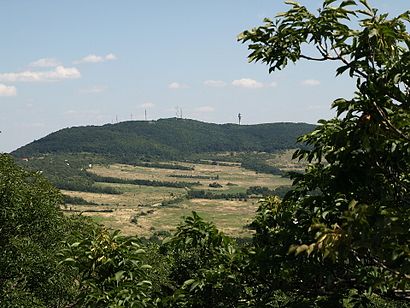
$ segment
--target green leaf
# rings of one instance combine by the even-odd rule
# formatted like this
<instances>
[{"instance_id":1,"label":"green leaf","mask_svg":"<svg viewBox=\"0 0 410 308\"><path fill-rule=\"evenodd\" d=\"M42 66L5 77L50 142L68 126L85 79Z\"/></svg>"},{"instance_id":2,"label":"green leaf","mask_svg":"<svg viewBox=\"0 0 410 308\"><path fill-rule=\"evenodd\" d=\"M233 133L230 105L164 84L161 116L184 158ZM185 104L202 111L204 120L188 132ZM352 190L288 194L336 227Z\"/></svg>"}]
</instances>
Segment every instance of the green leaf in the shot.
<instances>
[{"instance_id":1,"label":"green leaf","mask_svg":"<svg viewBox=\"0 0 410 308\"><path fill-rule=\"evenodd\" d=\"M125 272L125 271L122 270L115 273L115 279L117 282L118 283L122 278Z\"/></svg>"},{"instance_id":2,"label":"green leaf","mask_svg":"<svg viewBox=\"0 0 410 308\"><path fill-rule=\"evenodd\" d=\"M356 5L356 1L352 0L348 0L346 1L342 1L342 4L341 2L340 7L342 7Z\"/></svg>"},{"instance_id":3,"label":"green leaf","mask_svg":"<svg viewBox=\"0 0 410 308\"><path fill-rule=\"evenodd\" d=\"M187 287L188 286L192 284L197 280L193 279L188 279L190 280L186 280L183 284L183 286Z\"/></svg>"}]
</instances>

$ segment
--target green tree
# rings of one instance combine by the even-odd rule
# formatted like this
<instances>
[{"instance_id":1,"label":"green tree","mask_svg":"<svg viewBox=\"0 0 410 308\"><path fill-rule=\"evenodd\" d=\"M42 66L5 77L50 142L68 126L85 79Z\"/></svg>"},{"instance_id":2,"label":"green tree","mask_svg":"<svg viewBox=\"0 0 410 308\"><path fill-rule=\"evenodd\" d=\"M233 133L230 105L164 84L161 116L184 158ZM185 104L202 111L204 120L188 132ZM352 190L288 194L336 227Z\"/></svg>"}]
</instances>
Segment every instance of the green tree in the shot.
<instances>
[{"instance_id":1,"label":"green tree","mask_svg":"<svg viewBox=\"0 0 410 308\"><path fill-rule=\"evenodd\" d=\"M316 14L294 1L288 1L290 9L273 20L265 19L264 25L242 33L239 38L243 43L247 42L250 50L249 61L266 63L270 73L285 68L289 62L296 62L300 60L317 61L330 61L340 63L335 75L347 74L356 81L356 91L352 99L339 98L332 103L338 116L329 120L320 120L319 125L313 132L298 139L311 147L296 151L294 158L305 159L310 163L303 175L294 175L294 188L284 199L282 203L267 201L264 215L259 215L256 223L260 231L257 236L257 244L271 256L273 252L282 259L278 264L295 264L290 273L298 277L293 286L288 284L289 288L308 291L317 294L339 294L346 297L349 289L356 289L360 293L372 291L398 297L406 293L410 280L410 257L409 240L410 206L410 37L406 28L410 20L409 11L392 18L371 7L365 0L355 1L326 0ZM312 275L318 283L309 285ZM296 257L301 263L291 263ZM292 254L287 256L285 250Z\"/></svg>"},{"instance_id":2,"label":"green tree","mask_svg":"<svg viewBox=\"0 0 410 308\"><path fill-rule=\"evenodd\" d=\"M164 241L162 249L169 258L171 265L169 269L169 279L174 282L173 293L167 298L163 297L163 305L173 307L237 307L239 301L244 295L244 289L241 271L244 256L240 251L234 241L223 234L212 223L204 222L197 213L193 212L192 216L186 217L183 223L179 225L174 235Z\"/></svg>"},{"instance_id":3,"label":"green tree","mask_svg":"<svg viewBox=\"0 0 410 308\"><path fill-rule=\"evenodd\" d=\"M79 285L79 292L74 303L83 307L149 307L154 305L155 300L151 298L149 292L152 283L146 279L148 276L146 270L152 268L143 262L143 255L145 252L135 237L125 237L120 235L118 231L113 232L103 229L97 229L92 234L86 237L82 237L79 241L71 243L66 242L66 248L62 250L60 254L63 258L62 263L70 266L78 273L76 279Z\"/></svg>"},{"instance_id":4,"label":"green tree","mask_svg":"<svg viewBox=\"0 0 410 308\"><path fill-rule=\"evenodd\" d=\"M74 229L79 230L75 222L71 222L64 218L58 208L62 199L59 191L52 187L47 180L38 173L26 171L16 165L11 157L1 153L0 158L0 293L0 302L3 307L41 307L45 306L64 307L75 294L71 273L66 267L58 265L58 261L55 253L61 246L60 242Z\"/></svg>"}]
</instances>

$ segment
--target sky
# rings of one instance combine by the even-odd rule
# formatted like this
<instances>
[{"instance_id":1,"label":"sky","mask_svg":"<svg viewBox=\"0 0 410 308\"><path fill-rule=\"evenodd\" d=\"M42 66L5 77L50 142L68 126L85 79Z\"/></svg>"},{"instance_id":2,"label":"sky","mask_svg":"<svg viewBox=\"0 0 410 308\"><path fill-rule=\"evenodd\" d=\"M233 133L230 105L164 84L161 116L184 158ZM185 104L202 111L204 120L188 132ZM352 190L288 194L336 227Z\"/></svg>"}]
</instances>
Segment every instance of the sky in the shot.
<instances>
[{"instance_id":1,"label":"sky","mask_svg":"<svg viewBox=\"0 0 410 308\"><path fill-rule=\"evenodd\" d=\"M242 124L281 122L302 122L315 123L320 119L331 118L335 114L330 108L331 102L340 97L353 97L354 83L346 77L335 77L335 63L311 63L302 61L279 72L270 73L264 64L247 63L248 47L236 41L240 32L262 24L264 17L273 17L287 8L282 1L254 0L209 0L205 1L169 0L140 1L136 0L63 0L26 0L14 1L0 0L0 7L0 132L0 152L8 152L65 127L105 124L133 120L144 120L146 110L148 120L173 117L182 113L182 117L216 123L236 123L240 112L242 116ZM372 0L370 4L394 15L410 9L409 0ZM312 9L320 8L321 1L314 0L299 1Z\"/></svg>"}]
</instances>

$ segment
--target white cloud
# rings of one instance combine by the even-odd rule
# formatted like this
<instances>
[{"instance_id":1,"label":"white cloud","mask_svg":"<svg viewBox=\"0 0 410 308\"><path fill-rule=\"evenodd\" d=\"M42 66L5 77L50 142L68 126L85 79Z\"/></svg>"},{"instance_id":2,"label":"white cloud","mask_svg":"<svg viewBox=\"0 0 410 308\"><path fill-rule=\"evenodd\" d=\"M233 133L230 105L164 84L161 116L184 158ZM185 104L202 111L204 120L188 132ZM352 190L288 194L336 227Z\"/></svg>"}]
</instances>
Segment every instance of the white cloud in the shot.
<instances>
[{"instance_id":1,"label":"white cloud","mask_svg":"<svg viewBox=\"0 0 410 308\"><path fill-rule=\"evenodd\" d=\"M88 55L76 61L74 61L74 64L89 63L99 63L103 62L116 60L118 58L112 53L110 53L104 56L101 56L93 54Z\"/></svg>"},{"instance_id":2,"label":"white cloud","mask_svg":"<svg viewBox=\"0 0 410 308\"><path fill-rule=\"evenodd\" d=\"M226 83L224 81L220 80L205 80L204 83L205 86L212 87L225 87L226 85Z\"/></svg>"},{"instance_id":3,"label":"white cloud","mask_svg":"<svg viewBox=\"0 0 410 308\"><path fill-rule=\"evenodd\" d=\"M305 86L318 86L322 83L318 80L312 79L307 79L301 82L301 84Z\"/></svg>"},{"instance_id":4,"label":"white cloud","mask_svg":"<svg viewBox=\"0 0 410 308\"><path fill-rule=\"evenodd\" d=\"M111 54L107 54L105 57L105 60L109 61L116 60L117 60L117 58L113 53L109 53Z\"/></svg>"},{"instance_id":5,"label":"white cloud","mask_svg":"<svg viewBox=\"0 0 410 308\"><path fill-rule=\"evenodd\" d=\"M141 108L151 108L155 106L156 105L150 102L147 102L140 105Z\"/></svg>"},{"instance_id":6,"label":"white cloud","mask_svg":"<svg viewBox=\"0 0 410 308\"><path fill-rule=\"evenodd\" d=\"M40 59L30 63L29 66L34 67L55 67L61 65L61 64L57 59L53 58L42 58Z\"/></svg>"},{"instance_id":7,"label":"white cloud","mask_svg":"<svg viewBox=\"0 0 410 308\"><path fill-rule=\"evenodd\" d=\"M232 81L232 85L238 87L253 89L262 88L265 86L264 84L255 80L247 78L243 78L241 79Z\"/></svg>"},{"instance_id":8,"label":"white cloud","mask_svg":"<svg viewBox=\"0 0 410 308\"><path fill-rule=\"evenodd\" d=\"M211 106L203 106L199 107L195 110L202 113L207 113L214 112L215 110L215 108Z\"/></svg>"},{"instance_id":9,"label":"white cloud","mask_svg":"<svg viewBox=\"0 0 410 308\"><path fill-rule=\"evenodd\" d=\"M80 92L83 93L91 94L100 93L104 91L105 91L106 87L98 85L97 85L81 89Z\"/></svg>"},{"instance_id":10,"label":"white cloud","mask_svg":"<svg viewBox=\"0 0 410 308\"><path fill-rule=\"evenodd\" d=\"M16 96L17 94L17 92L16 87L12 86L7 86L3 84L0 84L0 96Z\"/></svg>"},{"instance_id":11,"label":"white cloud","mask_svg":"<svg viewBox=\"0 0 410 308\"><path fill-rule=\"evenodd\" d=\"M278 83L274 81L270 83L266 86L269 87L277 87L278 84L276 84Z\"/></svg>"},{"instance_id":12,"label":"white cloud","mask_svg":"<svg viewBox=\"0 0 410 308\"><path fill-rule=\"evenodd\" d=\"M31 71L16 72L6 73L0 73L0 81L11 82L21 81L24 82L32 82L51 81L55 81L67 79L76 79L81 77L81 74L78 69L74 67L68 68L61 66L57 66L54 70L50 71L41 71L43 72Z\"/></svg>"},{"instance_id":13,"label":"white cloud","mask_svg":"<svg viewBox=\"0 0 410 308\"><path fill-rule=\"evenodd\" d=\"M188 88L188 85L181 83L175 82L173 82L169 84L168 87L170 89L184 89Z\"/></svg>"}]
</instances>

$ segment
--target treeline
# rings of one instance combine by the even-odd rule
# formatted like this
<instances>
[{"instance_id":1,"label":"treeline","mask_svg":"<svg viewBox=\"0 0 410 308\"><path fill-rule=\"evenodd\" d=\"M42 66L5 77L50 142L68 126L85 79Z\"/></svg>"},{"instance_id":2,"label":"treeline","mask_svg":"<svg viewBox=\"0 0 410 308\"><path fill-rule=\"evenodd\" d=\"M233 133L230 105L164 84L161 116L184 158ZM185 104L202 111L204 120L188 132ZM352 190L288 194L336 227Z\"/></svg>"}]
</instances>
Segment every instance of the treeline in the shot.
<instances>
[{"instance_id":1,"label":"treeline","mask_svg":"<svg viewBox=\"0 0 410 308\"><path fill-rule=\"evenodd\" d=\"M283 185L284 186L279 186L274 189L269 189L268 187L258 186L252 186L247 189L246 194L249 196L254 195L263 197L272 196L277 196L281 198L283 198L286 194L288 192L291 190L291 186L287 186Z\"/></svg>"},{"instance_id":2,"label":"treeline","mask_svg":"<svg viewBox=\"0 0 410 308\"><path fill-rule=\"evenodd\" d=\"M68 204L83 205L97 205L96 203L88 201L83 198L75 196L71 196L66 194L63 194L63 200L64 204Z\"/></svg>"},{"instance_id":3,"label":"treeline","mask_svg":"<svg viewBox=\"0 0 410 308\"><path fill-rule=\"evenodd\" d=\"M125 179L110 177L100 176L91 172L87 172L88 177L94 181L97 182L113 183L138 185L159 187L157 186L166 187L183 188L190 187L201 184L198 182L177 182L159 181L155 180L135 179Z\"/></svg>"},{"instance_id":4,"label":"treeline","mask_svg":"<svg viewBox=\"0 0 410 308\"><path fill-rule=\"evenodd\" d=\"M244 168L255 171L261 173L266 173L276 175L283 175L283 172L278 168L270 165L266 163L266 161L259 159L255 158L251 158L247 159L246 158L242 160L241 165Z\"/></svg>"},{"instance_id":5,"label":"treeline","mask_svg":"<svg viewBox=\"0 0 410 308\"><path fill-rule=\"evenodd\" d=\"M224 199L228 200L233 199L240 199L240 200L249 198L247 194L242 192L234 193L214 193L210 191L206 190L190 190L187 195L189 199L197 199L195 198L202 199Z\"/></svg>"},{"instance_id":6,"label":"treeline","mask_svg":"<svg viewBox=\"0 0 410 308\"><path fill-rule=\"evenodd\" d=\"M178 164L161 163L155 162L135 162L137 163L132 163L132 165L137 166L147 167L152 168L164 169L181 170L188 171L192 171L194 170L194 166L190 167Z\"/></svg>"},{"instance_id":7,"label":"treeline","mask_svg":"<svg viewBox=\"0 0 410 308\"><path fill-rule=\"evenodd\" d=\"M219 179L219 175L214 176L204 175L184 175L176 174L172 174L168 176L170 177L179 178L187 178L198 179L213 180L217 180Z\"/></svg>"},{"instance_id":8,"label":"treeline","mask_svg":"<svg viewBox=\"0 0 410 308\"><path fill-rule=\"evenodd\" d=\"M229 193L221 192L216 193L208 190L192 190L188 191L187 197L190 199L198 198L199 199L224 199L229 200L233 199L242 200L246 200L252 196L262 197L273 196L278 196L283 198L290 189L290 186L280 186L272 190L266 187L256 186L251 186L244 192Z\"/></svg>"},{"instance_id":9,"label":"treeline","mask_svg":"<svg viewBox=\"0 0 410 308\"><path fill-rule=\"evenodd\" d=\"M119 190L109 186L105 187L96 186L95 183L81 180L77 181L61 181L54 182L54 185L58 188L64 190L86 192L104 194L121 194L123 193Z\"/></svg>"}]
</instances>

